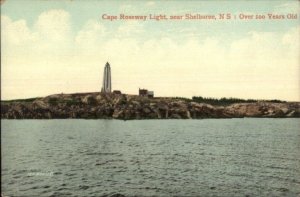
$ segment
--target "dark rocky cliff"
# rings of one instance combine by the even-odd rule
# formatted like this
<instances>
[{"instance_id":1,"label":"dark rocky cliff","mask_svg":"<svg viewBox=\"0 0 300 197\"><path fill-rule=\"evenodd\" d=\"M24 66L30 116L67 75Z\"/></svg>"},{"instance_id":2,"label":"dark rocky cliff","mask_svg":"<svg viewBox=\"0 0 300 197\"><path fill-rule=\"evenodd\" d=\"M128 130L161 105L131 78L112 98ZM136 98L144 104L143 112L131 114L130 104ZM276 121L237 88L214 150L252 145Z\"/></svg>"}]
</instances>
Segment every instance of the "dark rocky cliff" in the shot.
<instances>
[{"instance_id":1,"label":"dark rocky cliff","mask_svg":"<svg viewBox=\"0 0 300 197\"><path fill-rule=\"evenodd\" d=\"M190 119L213 118L231 118L254 117L300 117L300 102L275 103L269 102L243 103L238 103L227 106L214 106L207 104L188 101L181 99L167 98L148 98L131 95L103 94L101 93L83 93L81 94L58 94L36 99L29 102L14 101L16 102L1 102L1 118L6 119L59 119L74 118L97 119L121 119L125 120L132 119Z\"/></svg>"}]
</instances>

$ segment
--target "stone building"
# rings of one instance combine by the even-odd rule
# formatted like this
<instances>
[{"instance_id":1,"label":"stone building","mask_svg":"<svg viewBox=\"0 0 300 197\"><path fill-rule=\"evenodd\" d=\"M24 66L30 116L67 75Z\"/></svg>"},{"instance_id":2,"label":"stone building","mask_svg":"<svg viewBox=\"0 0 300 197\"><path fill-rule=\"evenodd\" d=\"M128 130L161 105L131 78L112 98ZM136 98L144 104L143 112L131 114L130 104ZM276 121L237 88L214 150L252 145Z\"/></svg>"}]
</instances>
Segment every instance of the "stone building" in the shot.
<instances>
[{"instance_id":1,"label":"stone building","mask_svg":"<svg viewBox=\"0 0 300 197\"><path fill-rule=\"evenodd\" d=\"M153 98L154 96L154 91L149 91L146 89L140 89L139 87L139 96L148 97L149 98Z\"/></svg>"}]
</instances>

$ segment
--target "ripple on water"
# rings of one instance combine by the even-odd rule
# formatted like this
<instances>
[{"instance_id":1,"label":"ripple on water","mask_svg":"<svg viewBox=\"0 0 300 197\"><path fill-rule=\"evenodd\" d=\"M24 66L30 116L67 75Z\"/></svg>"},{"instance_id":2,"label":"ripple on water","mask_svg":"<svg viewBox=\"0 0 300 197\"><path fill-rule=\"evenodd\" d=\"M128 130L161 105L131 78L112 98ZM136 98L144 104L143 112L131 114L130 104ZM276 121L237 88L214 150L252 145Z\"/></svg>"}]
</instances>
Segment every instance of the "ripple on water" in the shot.
<instances>
[{"instance_id":1,"label":"ripple on water","mask_svg":"<svg viewBox=\"0 0 300 197\"><path fill-rule=\"evenodd\" d=\"M200 196L234 196L238 193L250 196L297 196L300 192L300 159L295 156L300 155L299 144L299 120L287 119L266 119L262 121L255 119L231 119L233 120L163 121L129 121L125 122L94 120L87 121L75 120L53 120L42 122L30 120L26 121L4 121L3 132L3 150L15 155L2 158L5 165L3 169L3 189L8 196L109 196L115 195L138 196L142 195L153 196ZM50 168L54 176L27 176L29 172L46 172ZM55 125L57 131L53 131L49 124ZM13 141L9 136L14 133ZM276 143L280 138L280 146ZM19 144L14 147L10 144ZM15 188L21 189L16 192Z\"/></svg>"},{"instance_id":2,"label":"ripple on water","mask_svg":"<svg viewBox=\"0 0 300 197\"><path fill-rule=\"evenodd\" d=\"M85 154L88 155L92 155L107 156L121 156L123 155L119 153L115 153L103 152L89 152Z\"/></svg>"},{"instance_id":3,"label":"ripple on water","mask_svg":"<svg viewBox=\"0 0 300 197\"><path fill-rule=\"evenodd\" d=\"M89 189L89 186L85 185L81 185L80 184L79 189L85 190Z\"/></svg>"}]
</instances>

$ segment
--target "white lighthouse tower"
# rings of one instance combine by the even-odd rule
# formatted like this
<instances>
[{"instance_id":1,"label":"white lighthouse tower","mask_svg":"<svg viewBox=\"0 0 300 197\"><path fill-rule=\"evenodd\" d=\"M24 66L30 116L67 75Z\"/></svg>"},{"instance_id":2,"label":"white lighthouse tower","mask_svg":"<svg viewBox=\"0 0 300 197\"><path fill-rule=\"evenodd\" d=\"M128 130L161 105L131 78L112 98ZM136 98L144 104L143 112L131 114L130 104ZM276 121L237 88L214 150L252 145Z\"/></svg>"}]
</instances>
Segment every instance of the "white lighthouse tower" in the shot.
<instances>
[{"instance_id":1,"label":"white lighthouse tower","mask_svg":"<svg viewBox=\"0 0 300 197\"><path fill-rule=\"evenodd\" d=\"M101 92L108 93L112 92L111 91L111 71L110 64L107 62L105 65L103 78L103 82Z\"/></svg>"}]
</instances>

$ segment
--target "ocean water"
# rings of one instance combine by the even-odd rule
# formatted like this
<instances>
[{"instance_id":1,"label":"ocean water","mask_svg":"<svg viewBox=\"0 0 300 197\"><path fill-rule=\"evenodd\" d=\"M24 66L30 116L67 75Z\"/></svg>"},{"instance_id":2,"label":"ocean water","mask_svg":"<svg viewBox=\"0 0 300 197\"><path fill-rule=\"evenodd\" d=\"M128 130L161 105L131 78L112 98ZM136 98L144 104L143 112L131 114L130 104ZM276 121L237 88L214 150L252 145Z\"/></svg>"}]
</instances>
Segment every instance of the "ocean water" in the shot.
<instances>
[{"instance_id":1,"label":"ocean water","mask_svg":"<svg viewBox=\"0 0 300 197\"><path fill-rule=\"evenodd\" d=\"M300 119L253 119L215 119L193 120L136 120L130 121L108 120L2 120L1 136L2 170L2 193L6 196L109 196L115 194L121 194L127 196L300 196Z\"/></svg>"}]
</instances>

